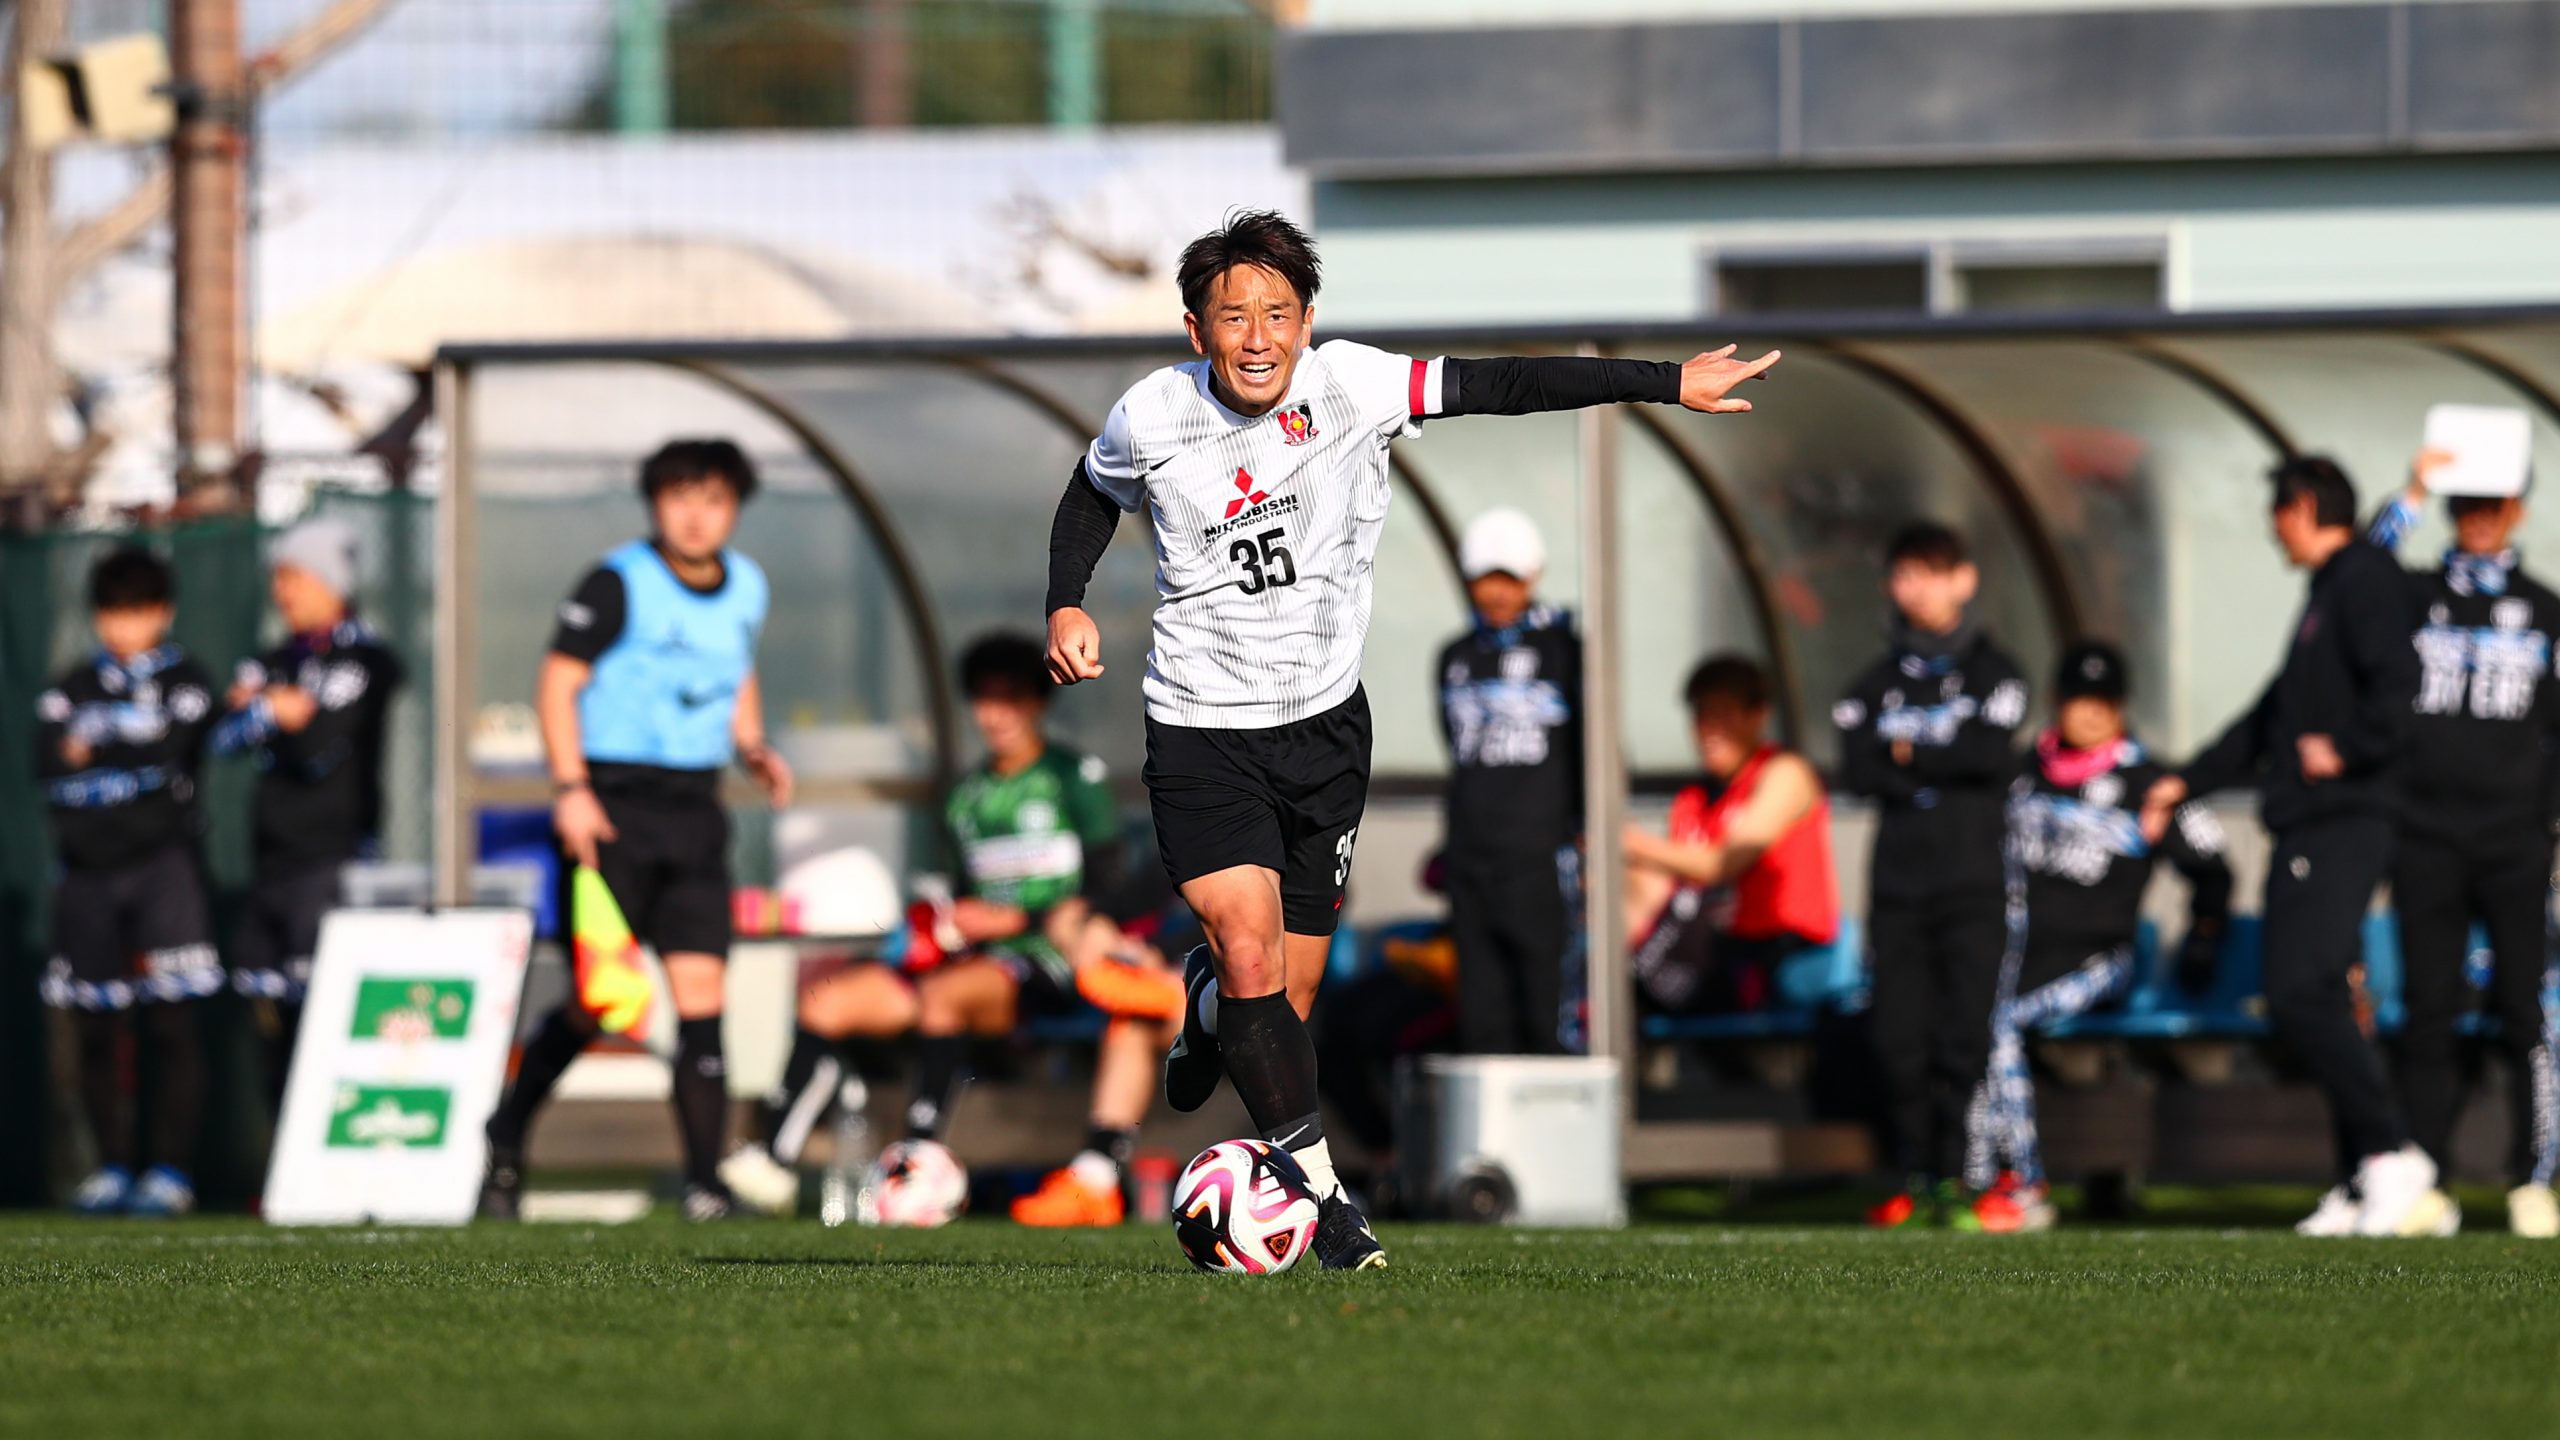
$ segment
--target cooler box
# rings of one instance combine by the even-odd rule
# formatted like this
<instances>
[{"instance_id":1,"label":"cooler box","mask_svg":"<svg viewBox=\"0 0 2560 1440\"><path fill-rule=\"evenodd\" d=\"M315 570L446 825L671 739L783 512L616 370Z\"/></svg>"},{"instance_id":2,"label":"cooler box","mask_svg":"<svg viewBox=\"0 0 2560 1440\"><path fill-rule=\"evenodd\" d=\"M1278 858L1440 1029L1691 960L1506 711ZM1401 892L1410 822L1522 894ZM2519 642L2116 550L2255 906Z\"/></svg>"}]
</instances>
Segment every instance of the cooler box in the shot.
<instances>
[{"instance_id":1,"label":"cooler box","mask_svg":"<svg viewBox=\"0 0 2560 1440\"><path fill-rule=\"evenodd\" d=\"M1401 1148L1405 1186L1423 1207L1466 1220L1556 1227L1617 1227L1626 1223L1625 1195L1620 1166L1619 1070L1615 1061L1582 1057L1426 1057L1408 1074L1403 1111L1405 1142Z\"/></svg>"}]
</instances>

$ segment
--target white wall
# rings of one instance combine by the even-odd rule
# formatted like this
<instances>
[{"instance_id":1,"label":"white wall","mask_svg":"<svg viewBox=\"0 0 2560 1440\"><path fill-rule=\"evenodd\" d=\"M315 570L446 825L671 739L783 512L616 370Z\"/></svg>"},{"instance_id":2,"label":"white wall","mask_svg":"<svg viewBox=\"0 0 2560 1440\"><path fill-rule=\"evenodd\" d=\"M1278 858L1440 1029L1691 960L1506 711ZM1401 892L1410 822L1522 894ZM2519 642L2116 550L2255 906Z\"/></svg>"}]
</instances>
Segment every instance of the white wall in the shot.
<instances>
[{"instance_id":1,"label":"white wall","mask_svg":"<svg viewBox=\"0 0 2560 1440\"><path fill-rule=\"evenodd\" d=\"M1683 319L1704 313L1705 256L1718 247L1760 250L1938 242L2155 240L2166 249L2171 307L2200 310L2487 305L2560 300L2560 155L2514 155L2386 159L2001 167L1319 184L1315 203L1328 258L1326 319L1338 325Z\"/></svg>"}]
</instances>

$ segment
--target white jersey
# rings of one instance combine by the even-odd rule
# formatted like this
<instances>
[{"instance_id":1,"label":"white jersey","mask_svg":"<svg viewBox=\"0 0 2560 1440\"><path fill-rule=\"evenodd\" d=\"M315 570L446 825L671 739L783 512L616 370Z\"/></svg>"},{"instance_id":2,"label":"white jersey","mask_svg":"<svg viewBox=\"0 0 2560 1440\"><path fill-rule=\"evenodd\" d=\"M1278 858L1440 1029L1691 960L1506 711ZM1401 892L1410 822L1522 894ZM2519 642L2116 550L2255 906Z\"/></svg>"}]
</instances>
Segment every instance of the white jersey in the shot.
<instances>
[{"instance_id":1,"label":"white jersey","mask_svg":"<svg viewBox=\"0 0 2560 1440\"><path fill-rule=\"evenodd\" d=\"M1271 728L1320 714L1348 699L1357 688L1372 605L1372 568L1389 501L1389 444L1443 411L1443 365L1336 339L1302 353L1286 398L1262 417L1239 416L1214 398L1205 360L1157 371L1124 394L1085 459L1091 481L1124 511L1147 509L1157 556L1157 606L1144 689L1150 717L1161 723L1216 729Z\"/></svg>"}]
</instances>

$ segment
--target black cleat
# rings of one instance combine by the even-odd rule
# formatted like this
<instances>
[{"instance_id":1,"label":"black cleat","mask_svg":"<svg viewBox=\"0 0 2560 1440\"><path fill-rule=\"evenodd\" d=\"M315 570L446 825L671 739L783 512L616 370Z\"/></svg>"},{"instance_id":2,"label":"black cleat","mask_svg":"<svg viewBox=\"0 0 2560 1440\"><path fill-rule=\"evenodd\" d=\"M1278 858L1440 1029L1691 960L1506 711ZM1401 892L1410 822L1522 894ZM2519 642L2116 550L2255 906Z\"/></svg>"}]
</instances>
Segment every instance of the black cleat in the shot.
<instances>
[{"instance_id":1,"label":"black cleat","mask_svg":"<svg viewBox=\"0 0 2560 1440\"><path fill-rule=\"evenodd\" d=\"M1196 1112L1215 1092L1223 1073L1223 1061L1217 1037L1202 1027L1199 1015L1201 993L1216 977L1207 944L1195 946L1184 958L1185 1009L1180 1030L1163 1063L1165 1097L1175 1111Z\"/></svg>"},{"instance_id":2,"label":"black cleat","mask_svg":"<svg viewBox=\"0 0 2560 1440\"><path fill-rule=\"evenodd\" d=\"M1340 1192L1319 1202L1319 1219L1312 1247L1327 1271L1354 1271L1387 1268L1387 1255L1358 1208Z\"/></svg>"},{"instance_id":3,"label":"black cleat","mask_svg":"<svg viewBox=\"0 0 2560 1440\"><path fill-rule=\"evenodd\" d=\"M520 1221L523 1184L523 1159L520 1147L500 1144L493 1139L488 1144L484 1177L476 1212L480 1219L502 1222Z\"/></svg>"},{"instance_id":4,"label":"black cleat","mask_svg":"<svg viewBox=\"0 0 2560 1440\"><path fill-rule=\"evenodd\" d=\"M688 1185L684 1191L682 1206L684 1218L690 1223L709 1223L741 1218L745 1213L724 1184Z\"/></svg>"}]
</instances>

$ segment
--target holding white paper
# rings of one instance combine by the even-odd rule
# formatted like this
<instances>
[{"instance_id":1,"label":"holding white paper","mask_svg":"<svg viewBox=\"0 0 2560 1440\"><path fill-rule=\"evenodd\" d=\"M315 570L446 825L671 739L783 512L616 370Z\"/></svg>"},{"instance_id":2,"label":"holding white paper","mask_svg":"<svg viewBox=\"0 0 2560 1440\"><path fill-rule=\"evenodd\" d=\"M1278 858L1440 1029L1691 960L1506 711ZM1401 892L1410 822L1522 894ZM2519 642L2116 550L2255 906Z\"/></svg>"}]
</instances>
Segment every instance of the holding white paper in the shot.
<instances>
[{"instance_id":1,"label":"holding white paper","mask_svg":"<svg viewBox=\"0 0 2560 1440\"><path fill-rule=\"evenodd\" d=\"M2523 494L2530 460L2531 433L2529 416L2521 409L2457 404L2437 404L2426 411L2423 446L2426 450L2443 452L2451 458L2427 475L2428 489L2442 496L2508 497Z\"/></svg>"}]
</instances>

